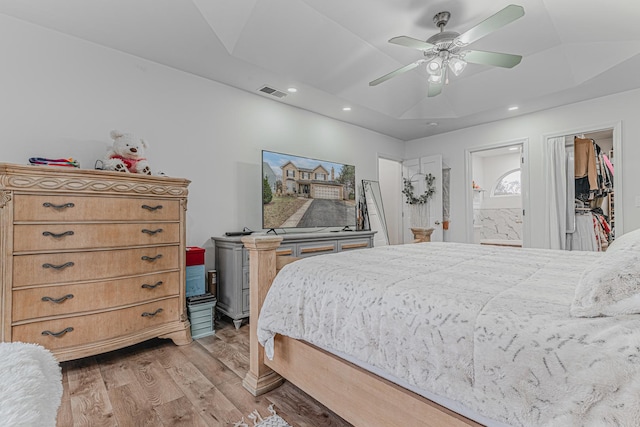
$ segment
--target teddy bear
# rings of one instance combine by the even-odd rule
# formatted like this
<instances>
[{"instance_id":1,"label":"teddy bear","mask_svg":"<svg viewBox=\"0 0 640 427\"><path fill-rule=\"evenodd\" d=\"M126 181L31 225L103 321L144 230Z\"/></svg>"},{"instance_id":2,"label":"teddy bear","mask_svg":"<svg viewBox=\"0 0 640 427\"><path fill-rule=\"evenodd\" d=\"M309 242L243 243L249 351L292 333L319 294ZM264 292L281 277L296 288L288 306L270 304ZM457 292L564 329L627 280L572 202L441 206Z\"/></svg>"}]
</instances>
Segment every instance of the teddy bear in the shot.
<instances>
[{"instance_id":1,"label":"teddy bear","mask_svg":"<svg viewBox=\"0 0 640 427\"><path fill-rule=\"evenodd\" d=\"M113 145L108 151L106 157L103 161L103 168L106 170L151 175L151 169L145 156L145 151L148 147L147 143L143 138L138 138L130 133L126 133L115 130L111 130L110 135L113 140Z\"/></svg>"}]
</instances>

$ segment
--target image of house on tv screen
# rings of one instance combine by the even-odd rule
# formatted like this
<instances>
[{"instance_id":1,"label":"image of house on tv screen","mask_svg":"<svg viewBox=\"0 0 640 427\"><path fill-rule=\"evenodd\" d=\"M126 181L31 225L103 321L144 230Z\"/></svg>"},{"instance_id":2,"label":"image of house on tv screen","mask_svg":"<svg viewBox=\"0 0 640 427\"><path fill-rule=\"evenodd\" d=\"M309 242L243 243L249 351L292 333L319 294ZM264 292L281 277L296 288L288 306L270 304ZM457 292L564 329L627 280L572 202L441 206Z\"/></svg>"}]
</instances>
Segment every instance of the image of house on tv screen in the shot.
<instances>
[{"instance_id":1,"label":"image of house on tv screen","mask_svg":"<svg viewBox=\"0 0 640 427\"><path fill-rule=\"evenodd\" d=\"M355 227L356 221L355 196L355 166L267 151L262 151L263 202L263 229L326 227Z\"/></svg>"}]
</instances>

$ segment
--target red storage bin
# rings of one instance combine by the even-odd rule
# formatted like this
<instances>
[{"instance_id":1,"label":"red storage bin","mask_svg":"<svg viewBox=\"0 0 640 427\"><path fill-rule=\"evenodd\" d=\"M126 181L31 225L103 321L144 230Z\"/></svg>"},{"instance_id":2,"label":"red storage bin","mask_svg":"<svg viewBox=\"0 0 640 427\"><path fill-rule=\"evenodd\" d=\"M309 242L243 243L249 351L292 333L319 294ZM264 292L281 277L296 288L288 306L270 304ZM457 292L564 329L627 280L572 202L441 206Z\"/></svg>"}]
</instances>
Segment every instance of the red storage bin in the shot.
<instances>
[{"instance_id":1,"label":"red storage bin","mask_svg":"<svg viewBox=\"0 0 640 427\"><path fill-rule=\"evenodd\" d=\"M205 264L204 256L205 258L205 249L198 247L186 247L186 266L201 265Z\"/></svg>"}]
</instances>

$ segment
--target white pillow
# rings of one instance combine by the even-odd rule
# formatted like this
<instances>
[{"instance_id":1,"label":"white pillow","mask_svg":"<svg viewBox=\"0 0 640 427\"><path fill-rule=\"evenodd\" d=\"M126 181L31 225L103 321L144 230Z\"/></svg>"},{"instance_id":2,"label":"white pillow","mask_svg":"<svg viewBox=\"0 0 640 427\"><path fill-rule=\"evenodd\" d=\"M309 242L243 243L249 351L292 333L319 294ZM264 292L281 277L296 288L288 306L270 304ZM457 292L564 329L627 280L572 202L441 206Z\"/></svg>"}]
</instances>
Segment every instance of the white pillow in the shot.
<instances>
[{"instance_id":1,"label":"white pillow","mask_svg":"<svg viewBox=\"0 0 640 427\"><path fill-rule=\"evenodd\" d=\"M614 240L609 246L605 253L608 254L614 253L622 251L629 251L640 252L640 229L638 229L627 233Z\"/></svg>"},{"instance_id":2,"label":"white pillow","mask_svg":"<svg viewBox=\"0 0 640 427\"><path fill-rule=\"evenodd\" d=\"M597 263L590 264L583 273L576 288L574 299L571 306L570 312L573 317L581 317L613 316L628 314L640 314L640 228L622 236L613 242Z\"/></svg>"}]
</instances>

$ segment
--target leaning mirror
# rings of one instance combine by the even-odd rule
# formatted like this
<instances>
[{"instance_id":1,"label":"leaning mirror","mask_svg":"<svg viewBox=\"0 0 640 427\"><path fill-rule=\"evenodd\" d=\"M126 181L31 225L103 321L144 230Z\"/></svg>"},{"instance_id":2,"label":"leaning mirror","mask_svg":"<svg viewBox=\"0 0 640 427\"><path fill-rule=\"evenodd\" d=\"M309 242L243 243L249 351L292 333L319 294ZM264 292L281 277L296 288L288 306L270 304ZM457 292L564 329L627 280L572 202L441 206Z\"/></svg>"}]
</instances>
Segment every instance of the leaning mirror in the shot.
<instances>
[{"instance_id":1,"label":"leaning mirror","mask_svg":"<svg viewBox=\"0 0 640 427\"><path fill-rule=\"evenodd\" d=\"M374 246L381 246L389 244L389 240L381 195L379 182L377 181L362 180L362 183L369 225L371 230L377 232L374 236Z\"/></svg>"}]
</instances>

